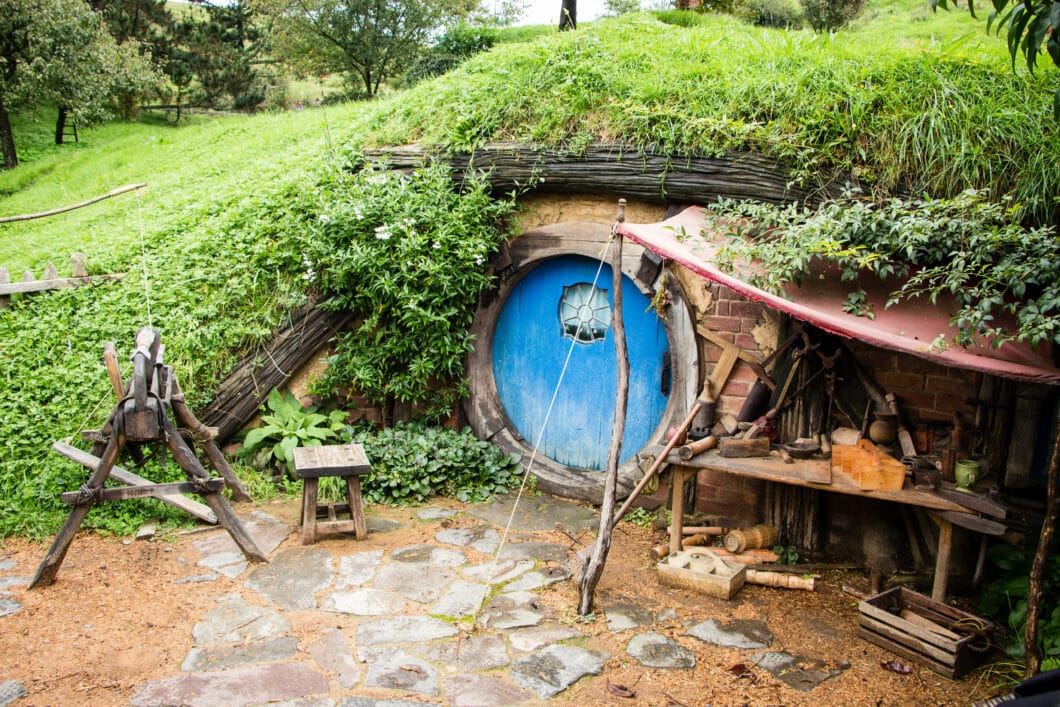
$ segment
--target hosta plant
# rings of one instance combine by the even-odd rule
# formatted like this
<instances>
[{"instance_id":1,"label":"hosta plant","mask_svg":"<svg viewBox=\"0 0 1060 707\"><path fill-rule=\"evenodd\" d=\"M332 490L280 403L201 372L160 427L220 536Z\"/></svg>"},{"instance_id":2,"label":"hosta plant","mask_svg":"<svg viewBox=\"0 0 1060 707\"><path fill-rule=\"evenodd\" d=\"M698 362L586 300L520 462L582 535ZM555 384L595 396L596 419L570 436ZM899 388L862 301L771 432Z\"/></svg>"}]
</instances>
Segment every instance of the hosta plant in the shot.
<instances>
[{"instance_id":1,"label":"hosta plant","mask_svg":"<svg viewBox=\"0 0 1060 707\"><path fill-rule=\"evenodd\" d=\"M240 454L252 460L255 466L294 475L294 463L293 452L296 447L320 446L326 442L339 440L346 429L346 414L339 409L326 414L318 411L317 406L302 406L296 397L288 391L281 394L275 387L269 394L261 417L262 425L249 431L246 436Z\"/></svg>"}]
</instances>

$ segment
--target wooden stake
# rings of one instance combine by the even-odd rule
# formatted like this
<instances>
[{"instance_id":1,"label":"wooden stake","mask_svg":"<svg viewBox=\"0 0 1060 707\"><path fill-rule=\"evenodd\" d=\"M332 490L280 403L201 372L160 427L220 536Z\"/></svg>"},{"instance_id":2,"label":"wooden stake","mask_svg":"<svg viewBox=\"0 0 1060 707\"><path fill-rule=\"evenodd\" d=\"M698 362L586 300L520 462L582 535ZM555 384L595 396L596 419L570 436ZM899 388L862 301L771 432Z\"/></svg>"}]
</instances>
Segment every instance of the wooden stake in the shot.
<instances>
[{"instance_id":1,"label":"wooden stake","mask_svg":"<svg viewBox=\"0 0 1060 707\"><path fill-rule=\"evenodd\" d=\"M104 348L103 360L113 389L118 400L121 400L125 395L125 387L121 377L120 368L114 343L112 342L105 342Z\"/></svg>"},{"instance_id":2,"label":"wooden stake","mask_svg":"<svg viewBox=\"0 0 1060 707\"><path fill-rule=\"evenodd\" d=\"M617 521L614 511L619 461L626 418L629 382L629 365L622 309L622 252L623 238L617 231L617 225L624 221L625 200L620 198L614 233L615 245L612 261L612 293L614 308L612 320L618 377L613 425L600 516L600 526L591 556L586 565L579 582L580 595L579 614L584 617L592 612L595 588L602 574L610 546L613 527Z\"/></svg>"},{"instance_id":3,"label":"wooden stake","mask_svg":"<svg viewBox=\"0 0 1060 707\"><path fill-rule=\"evenodd\" d=\"M212 467L221 475L232 490L232 500L238 502L252 502L252 498L230 466L214 440L214 436L206 433L207 429L195 416L187 405L175 374L171 378L172 385L171 406L177 420L188 428L197 433L197 439Z\"/></svg>"},{"instance_id":4,"label":"wooden stake","mask_svg":"<svg viewBox=\"0 0 1060 707\"><path fill-rule=\"evenodd\" d=\"M1028 606L1024 636L1025 644L1025 672L1027 678L1039 673L1041 664L1041 655L1038 649L1037 641L1038 633L1037 626L1041 608L1044 571L1060 508L1057 496L1057 487L1060 482L1060 428L1054 438L1052 457L1046 481L1047 492L1045 516L1037 550L1032 563L1029 584Z\"/></svg>"},{"instance_id":5,"label":"wooden stake","mask_svg":"<svg viewBox=\"0 0 1060 707\"><path fill-rule=\"evenodd\" d=\"M202 493L204 503L209 506L218 519L218 524L224 527L248 560L255 562L267 562L265 555L259 550L251 537L223 497L219 492ZM177 462L189 476L209 480L209 475L195 454L179 434L167 416L163 416L162 421L167 445Z\"/></svg>"},{"instance_id":6,"label":"wooden stake","mask_svg":"<svg viewBox=\"0 0 1060 707\"><path fill-rule=\"evenodd\" d=\"M94 503L90 502L73 508L45 557L28 586L28 590L38 586L46 587L52 584L78 529ZM102 489L116 462L121 449L125 446L124 426L119 420L95 470L85 485L89 489Z\"/></svg>"}]
</instances>

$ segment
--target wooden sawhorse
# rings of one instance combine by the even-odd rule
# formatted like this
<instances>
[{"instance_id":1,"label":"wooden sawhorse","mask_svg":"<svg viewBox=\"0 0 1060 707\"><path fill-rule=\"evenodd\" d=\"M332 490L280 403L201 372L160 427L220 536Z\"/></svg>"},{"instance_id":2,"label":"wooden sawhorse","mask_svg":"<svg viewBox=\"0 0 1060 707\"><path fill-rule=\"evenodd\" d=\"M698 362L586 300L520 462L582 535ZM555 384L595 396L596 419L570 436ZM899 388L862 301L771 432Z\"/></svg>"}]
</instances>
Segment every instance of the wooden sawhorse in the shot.
<instances>
[{"instance_id":1,"label":"wooden sawhorse","mask_svg":"<svg viewBox=\"0 0 1060 707\"><path fill-rule=\"evenodd\" d=\"M348 533L353 532L358 541L367 537L367 528L362 499L359 477L370 472L371 467L362 446L357 444L295 447L294 459L297 476L303 480L301 523L303 544L311 544L316 541L318 532ZM340 477L345 479L347 495L346 504L317 504L319 481L321 477ZM350 519L337 519L338 513L348 514ZM327 520L317 521L319 515L325 516Z\"/></svg>"}]
</instances>

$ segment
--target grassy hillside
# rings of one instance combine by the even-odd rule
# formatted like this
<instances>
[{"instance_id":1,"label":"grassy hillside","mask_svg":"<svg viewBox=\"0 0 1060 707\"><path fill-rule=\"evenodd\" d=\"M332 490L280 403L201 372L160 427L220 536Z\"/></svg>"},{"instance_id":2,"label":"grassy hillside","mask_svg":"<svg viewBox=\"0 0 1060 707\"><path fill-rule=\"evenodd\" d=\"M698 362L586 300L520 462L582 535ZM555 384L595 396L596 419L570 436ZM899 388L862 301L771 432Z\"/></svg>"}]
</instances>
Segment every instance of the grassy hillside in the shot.
<instances>
[{"instance_id":1,"label":"grassy hillside","mask_svg":"<svg viewBox=\"0 0 1060 707\"><path fill-rule=\"evenodd\" d=\"M1050 71L1030 82L1011 74L1003 45L962 12L936 15L912 6L872 6L863 27L831 37L750 28L729 18L703 17L695 28L667 25L646 14L594 23L583 30L501 45L451 74L377 102L249 117L199 118L189 125L112 123L83 133L80 145L47 147L48 113L37 115L36 131L15 125L25 164L0 176L0 215L40 211L83 200L125 184L147 182L148 188L53 218L0 226L0 264L17 277L50 261L64 268L71 251L85 252L94 273L127 273L120 283L13 298L11 307L0 315L0 534L51 534L64 514L56 495L83 482L82 470L47 451L51 442L99 425L112 404L100 357L103 341L114 340L125 357L138 326L156 326L193 405L201 405L238 357L254 348L308 292L304 255L320 245L322 215L359 212L333 171L349 167L347 148L414 141L466 148L490 139L519 139L577 148L594 139L618 139L675 151L761 150L811 174L833 170L856 174L865 184L887 188L899 183L940 193L986 184L1045 210L1060 187L1060 141L1045 102ZM90 514L89 525L123 529L159 509L140 501Z\"/></svg>"},{"instance_id":2,"label":"grassy hillside","mask_svg":"<svg viewBox=\"0 0 1060 707\"><path fill-rule=\"evenodd\" d=\"M557 33L527 45L504 45L465 64L459 71L390 99L388 109L369 114L374 119L356 131L368 145L416 142L466 149L487 140L510 139L567 145L573 150L596 138L617 139L679 153L754 150L781 158L800 178L827 174L854 175L864 187L889 191L901 184L911 192L951 195L970 187L990 187L998 195L1011 193L1040 219L1053 218L1052 195L1060 193L1060 142L1049 99L1058 76L1054 67L1043 68L1036 77L1012 74L1003 40L985 33L983 22L960 12L932 14L921 2L896 5L871 4L855 29L830 36L755 28L725 16L702 15L693 27L668 26L648 14L596 22L577 33Z\"/></svg>"}]
</instances>

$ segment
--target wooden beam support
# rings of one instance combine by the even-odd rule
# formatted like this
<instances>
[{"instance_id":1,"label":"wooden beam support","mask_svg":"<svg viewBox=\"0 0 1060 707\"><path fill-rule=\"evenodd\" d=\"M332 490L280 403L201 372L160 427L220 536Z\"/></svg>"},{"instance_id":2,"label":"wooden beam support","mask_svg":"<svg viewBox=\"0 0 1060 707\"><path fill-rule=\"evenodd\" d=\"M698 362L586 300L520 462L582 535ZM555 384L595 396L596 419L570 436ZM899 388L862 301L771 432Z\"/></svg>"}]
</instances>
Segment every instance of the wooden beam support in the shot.
<instances>
[{"instance_id":1,"label":"wooden beam support","mask_svg":"<svg viewBox=\"0 0 1060 707\"><path fill-rule=\"evenodd\" d=\"M159 498L174 494L212 492L217 492L223 490L225 484L223 478L214 478L206 481L199 485L188 482L178 482L137 486L109 488L104 488L93 494L91 501L86 501L81 491L64 492L61 496L62 503L70 505L80 505L85 502L90 503L148 497Z\"/></svg>"},{"instance_id":2,"label":"wooden beam support","mask_svg":"<svg viewBox=\"0 0 1060 707\"><path fill-rule=\"evenodd\" d=\"M180 495L168 495L157 498L161 501L180 509L209 524L217 524L217 517L209 507ZM78 463L87 468L95 469L99 462L99 458L89 453L62 442L56 442L51 446L52 450L69 459ZM154 485L151 481L115 465L109 477L130 486L145 486Z\"/></svg>"}]
</instances>

